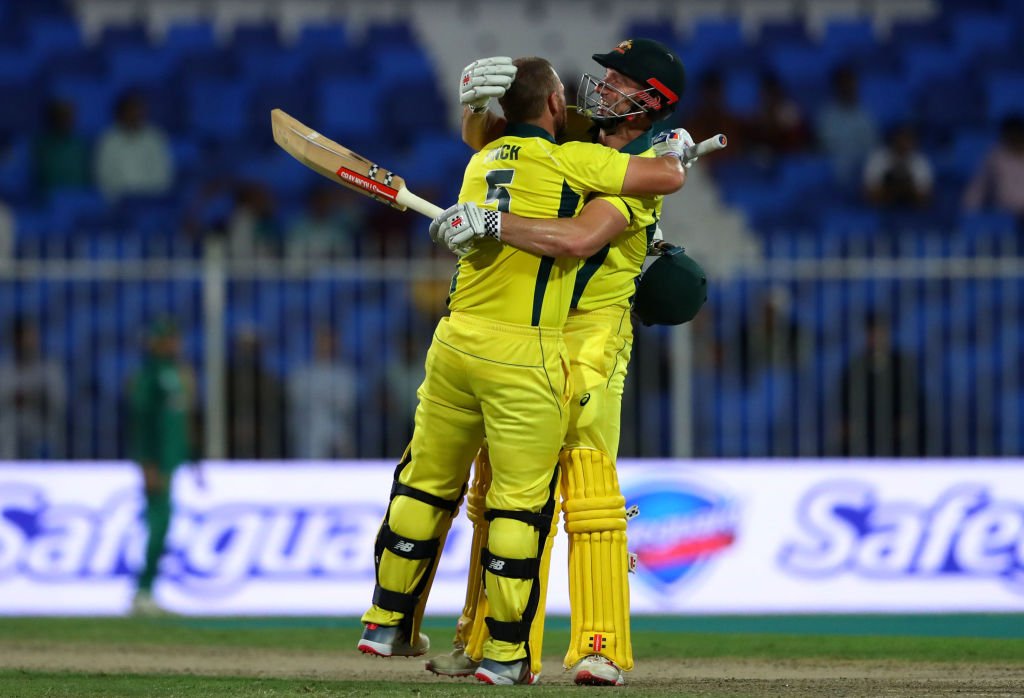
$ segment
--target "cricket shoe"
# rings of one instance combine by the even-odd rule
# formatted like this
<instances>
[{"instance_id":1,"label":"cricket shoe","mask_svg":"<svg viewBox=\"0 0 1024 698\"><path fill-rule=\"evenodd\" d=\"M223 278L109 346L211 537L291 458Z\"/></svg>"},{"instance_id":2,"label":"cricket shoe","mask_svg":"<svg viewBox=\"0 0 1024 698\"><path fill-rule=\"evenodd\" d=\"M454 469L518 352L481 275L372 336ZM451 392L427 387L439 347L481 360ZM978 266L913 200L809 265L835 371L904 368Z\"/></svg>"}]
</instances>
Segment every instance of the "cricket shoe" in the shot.
<instances>
[{"instance_id":1,"label":"cricket shoe","mask_svg":"<svg viewBox=\"0 0 1024 698\"><path fill-rule=\"evenodd\" d=\"M462 647L455 647L450 653L436 656L426 661L425 668L434 674L452 677L464 677L473 676L480 664L469 657Z\"/></svg>"},{"instance_id":2,"label":"cricket shoe","mask_svg":"<svg viewBox=\"0 0 1024 698\"><path fill-rule=\"evenodd\" d=\"M588 655L575 664L572 669L574 683L578 685L605 686L620 686L625 684L623 673L619 666L611 660L600 655Z\"/></svg>"},{"instance_id":3,"label":"cricket shoe","mask_svg":"<svg viewBox=\"0 0 1024 698\"><path fill-rule=\"evenodd\" d=\"M505 662L484 658L480 663L474 674L475 678L484 683L495 685L531 685L537 683L539 676L534 674L530 671L529 662L525 659L518 660L511 662Z\"/></svg>"},{"instance_id":4,"label":"cricket shoe","mask_svg":"<svg viewBox=\"0 0 1024 698\"><path fill-rule=\"evenodd\" d=\"M362 653L384 657L400 656L407 657L421 656L427 652L430 646L429 639L425 634L419 633L417 641L414 645L408 642L405 631L398 626L384 626L368 622L365 627L357 647Z\"/></svg>"},{"instance_id":5,"label":"cricket shoe","mask_svg":"<svg viewBox=\"0 0 1024 698\"><path fill-rule=\"evenodd\" d=\"M131 610L131 615L138 617L160 617L173 615L158 604L149 591L138 591L132 601Z\"/></svg>"}]
</instances>

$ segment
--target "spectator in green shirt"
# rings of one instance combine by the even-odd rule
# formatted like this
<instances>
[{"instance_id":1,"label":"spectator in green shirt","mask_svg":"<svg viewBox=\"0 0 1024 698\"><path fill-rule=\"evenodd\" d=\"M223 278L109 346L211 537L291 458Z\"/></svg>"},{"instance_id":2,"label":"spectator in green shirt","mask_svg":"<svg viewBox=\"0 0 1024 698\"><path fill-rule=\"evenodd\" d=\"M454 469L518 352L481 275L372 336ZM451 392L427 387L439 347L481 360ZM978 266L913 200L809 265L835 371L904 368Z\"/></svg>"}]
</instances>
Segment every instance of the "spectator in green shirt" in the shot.
<instances>
[{"instance_id":1,"label":"spectator in green shirt","mask_svg":"<svg viewBox=\"0 0 1024 698\"><path fill-rule=\"evenodd\" d=\"M75 132L76 116L75 104L64 100L55 99L46 106L45 117L46 129L35 141L33 150L36 181L41 192L47 193L58 188L83 188L91 185L90 166L90 147L86 140Z\"/></svg>"}]
</instances>

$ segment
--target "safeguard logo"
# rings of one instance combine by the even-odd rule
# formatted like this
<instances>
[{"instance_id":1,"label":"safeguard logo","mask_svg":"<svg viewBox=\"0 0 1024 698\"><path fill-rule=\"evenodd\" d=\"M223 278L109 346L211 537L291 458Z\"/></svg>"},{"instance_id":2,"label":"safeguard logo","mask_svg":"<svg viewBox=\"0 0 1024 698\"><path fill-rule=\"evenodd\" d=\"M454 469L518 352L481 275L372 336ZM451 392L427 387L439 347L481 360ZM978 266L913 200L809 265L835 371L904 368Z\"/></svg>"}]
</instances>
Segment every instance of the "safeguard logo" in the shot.
<instances>
[{"instance_id":1,"label":"safeguard logo","mask_svg":"<svg viewBox=\"0 0 1024 698\"><path fill-rule=\"evenodd\" d=\"M629 549L637 555L637 576L658 591L675 592L693 580L699 572L732 546L737 537L738 512L734 502L722 492L703 484L684 479L674 480L652 479L624 488L627 504L639 506L640 514L629 522L628 531Z\"/></svg>"}]
</instances>

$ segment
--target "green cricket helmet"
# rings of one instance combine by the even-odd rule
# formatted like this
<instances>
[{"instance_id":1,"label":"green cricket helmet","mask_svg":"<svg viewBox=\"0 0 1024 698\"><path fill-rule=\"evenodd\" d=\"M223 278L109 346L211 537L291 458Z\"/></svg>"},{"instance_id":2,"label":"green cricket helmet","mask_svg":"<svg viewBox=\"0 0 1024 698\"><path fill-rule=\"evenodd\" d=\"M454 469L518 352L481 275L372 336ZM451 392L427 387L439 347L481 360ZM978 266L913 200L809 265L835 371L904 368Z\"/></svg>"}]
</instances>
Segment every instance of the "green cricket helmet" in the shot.
<instances>
[{"instance_id":1,"label":"green cricket helmet","mask_svg":"<svg viewBox=\"0 0 1024 698\"><path fill-rule=\"evenodd\" d=\"M678 325L691 321L707 300L707 285L706 274L700 265L685 253L683 248L664 244L662 255L644 271L639 280L634 300L633 309L644 325Z\"/></svg>"},{"instance_id":2,"label":"green cricket helmet","mask_svg":"<svg viewBox=\"0 0 1024 698\"><path fill-rule=\"evenodd\" d=\"M678 56L664 44L650 39L631 39L622 42L609 52L591 56L597 63L607 69L612 69L647 87L629 94L599 78L586 74L581 77L577 95L577 108L602 128L613 127L622 122L646 113L655 122L665 119L674 112L685 90L685 70Z\"/></svg>"}]
</instances>

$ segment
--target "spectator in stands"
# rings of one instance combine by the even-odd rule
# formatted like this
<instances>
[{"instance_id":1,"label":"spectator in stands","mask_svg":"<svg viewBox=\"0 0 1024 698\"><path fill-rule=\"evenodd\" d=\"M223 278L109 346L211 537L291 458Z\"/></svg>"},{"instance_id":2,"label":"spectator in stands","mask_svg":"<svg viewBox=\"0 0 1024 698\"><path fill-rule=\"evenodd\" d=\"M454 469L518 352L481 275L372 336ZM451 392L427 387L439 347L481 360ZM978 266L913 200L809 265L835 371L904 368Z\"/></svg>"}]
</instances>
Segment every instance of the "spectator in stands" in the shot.
<instances>
[{"instance_id":1,"label":"spectator in stands","mask_svg":"<svg viewBox=\"0 0 1024 698\"><path fill-rule=\"evenodd\" d=\"M285 416L284 393L279 381L264 365L262 340L254 331L245 329L235 337L234 350L227 373L227 395L228 449L229 459L277 459L285 456Z\"/></svg>"},{"instance_id":2,"label":"spectator in stands","mask_svg":"<svg viewBox=\"0 0 1024 698\"><path fill-rule=\"evenodd\" d=\"M289 418L292 424L292 456L305 459L323 459L352 458L356 456L355 412L357 399L357 377L352 369L344 363L339 354L336 333L330 325L317 328L314 339L314 355L311 363L294 369L288 377Z\"/></svg>"},{"instance_id":3,"label":"spectator in stands","mask_svg":"<svg viewBox=\"0 0 1024 698\"><path fill-rule=\"evenodd\" d=\"M740 377L745 386L754 386L766 370L780 369L794 371L801 365L808 352L806 334L792 316L792 302L790 292L784 286L774 286L765 290L749 319L740 327L737 339Z\"/></svg>"},{"instance_id":4,"label":"spectator in stands","mask_svg":"<svg viewBox=\"0 0 1024 698\"><path fill-rule=\"evenodd\" d=\"M924 454L923 396L916 369L917 363L914 357L901 353L892 343L888 319L878 313L872 312L865 317L865 346L863 351L851 359L841 376L840 395L839 453L844 456L912 457Z\"/></svg>"},{"instance_id":5,"label":"spectator in stands","mask_svg":"<svg viewBox=\"0 0 1024 698\"><path fill-rule=\"evenodd\" d=\"M76 112L74 104L60 99L54 99L45 108L45 129L35 140L33 151L35 178L40 192L45 194L56 188L75 187L85 187L91 185L89 146L86 139L75 133Z\"/></svg>"},{"instance_id":6,"label":"spectator in stands","mask_svg":"<svg viewBox=\"0 0 1024 698\"><path fill-rule=\"evenodd\" d=\"M195 378L191 368L180 359L180 335L176 324L168 318L160 318L149 331L144 360L140 369L133 377L129 388L131 457L141 468L146 503L144 517L148 537L144 564L137 577L137 589L132 606L133 613L139 615L159 615L163 613L152 594L173 513L171 486L175 470L185 462L195 462L196 443L191 429L196 397ZM201 476L196 465L197 478L202 485Z\"/></svg>"},{"instance_id":7,"label":"spectator in stands","mask_svg":"<svg viewBox=\"0 0 1024 698\"><path fill-rule=\"evenodd\" d=\"M831 159L836 177L841 186L851 191L856 191L865 157L877 147L878 137L877 128L873 117L860 105L857 73L851 66L842 66L832 74L832 99L823 108L817 120L817 137L823 151Z\"/></svg>"},{"instance_id":8,"label":"spectator in stands","mask_svg":"<svg viewBox=\"0 0 1024 698\"><path fill-rule=\"evenodd\" d=\"M234 206L227 220L226 229L228 253L233 256L243 258L279 256L281 248L281 233L277 215L277 206L274 196L267 186L258 182L242 181L237 186L234 193Z\"/></svg>"},{"instance_id":9,"label":"spectator in stands","mask_svg":"<svg viewBox=\"0 0 1024 698\"><path fill-rule=\"evenodd\" d=\"M147 122L147 104L139 93L128 91L119 98L115 107L115 122L100 138L96 154L95 171L97 187L112 201L126 195L163 195L169 191L173 182L174 171L171 151L165 134L159 128Z\"/></svg>"},{"instance_id":10,"label":"spectator in stands","mask_svg":"<svg viewBox=\"0 0 1024 698\"><path fill-rule=\"evenodd\" d=\"M410 441L413 429L415 412L418 401L417 390L425 377L425 359L428 347L423 340L431 336L430 331L410 327L398 344L386 366L383 376L383 382L380 387L383 413L389 415L389 444L384 452L391 453L401 452Z\"/></svg>"},{"instance_id":11,"label":"spectator in stands","mask_svg":"<svg viewBox=\"0 0 1024 698\"><path fill-rule=\"evenodd\" d=\"M63 372L58 362L46 358L42 353L39 333L35 323L19 314L11 322L7 333L13 353L11 360L0 366L0 459L51 459L65 457L64 430L66 403L66 387Z\"/></svg>"},{"instance_id":12,"label":"spectator in stands","mask_svg":"<svg viewBox=\"0 0 1024 698\"><path fill-rule=\"evenodd\" d=\"M918 149L916 133L910 125L900 125L889 133L886 145L871 153L865 165L863 185L866 198L874 205L885 208L923 208L930 204L934 177L932 166L924 154Z\"/></svg>"},{"instance_id":13,"label":"spectator in stands","mask_svg":"<svg viewBox=\"0 0 1024 698\"><path fill-rule=\"evenodd\" d=\"M696 105L683 122L696 141L700 141L720 133L725 134L729 139L729 148L716 153L714 158L704 158L700 162L712 167L743 152L743 134L746 127L744 120L730 110L726 102L724 84L721 74L716 71L709 71L701 78L699 94L695 101Z\"/></svg>"},{"instance_id":14,"label":"spectator in stands","mask_svg":"<svg viewBox=\"0 0 1024 698\"><path fill-rule=\"evenodd\" d=\"M1005 117L1000 126L1000 140L989 152L971 180L965 192L963 202L965 208L969 210L977 210L987 206L1014 214L1024 223L1024 115L1016 114Z\"/></svg>"},{"instance_id":15,"label":"spectator in stands","mask_svg":"<svg viewBox=\"0 0 1024 698\"><path fill-rule=\"evenodd\" d=\"M15 231L15 223L13 213L8 205L4 201L0 200L0 260L11 259L14 255Z\"/></svg>"},{"instance_id":16,"label":"spectator in stands","mask_svg":"<svg viewBox=\"0 0 1024 698\"><path fill-rule=\"evenodd\" d=\"M286 253L289 258L300 258L319 259L335 257L351 258L354 247L353 243L362 220L361 209L354 205L344 205L337 195L339 188L318 186L311 190L307 198L305 211L292 223L285 236Z\"/></svg>"},{"instance_id":17,"label":"spectator in stands","mask_svg":"<svg viewBox=\"0 0 1024 698\"><path fill-rule=\"evenodd\" d=\"M753 150L755 154L770 162L781 156L801 151L807 148L810 142L810 132L804 115L798 104L787 95L781 82L773 73L767 72L762 74L760 85L760 100L757 108L746 126L744 142L747 148Z\"/></svg>"}]
</instances>

